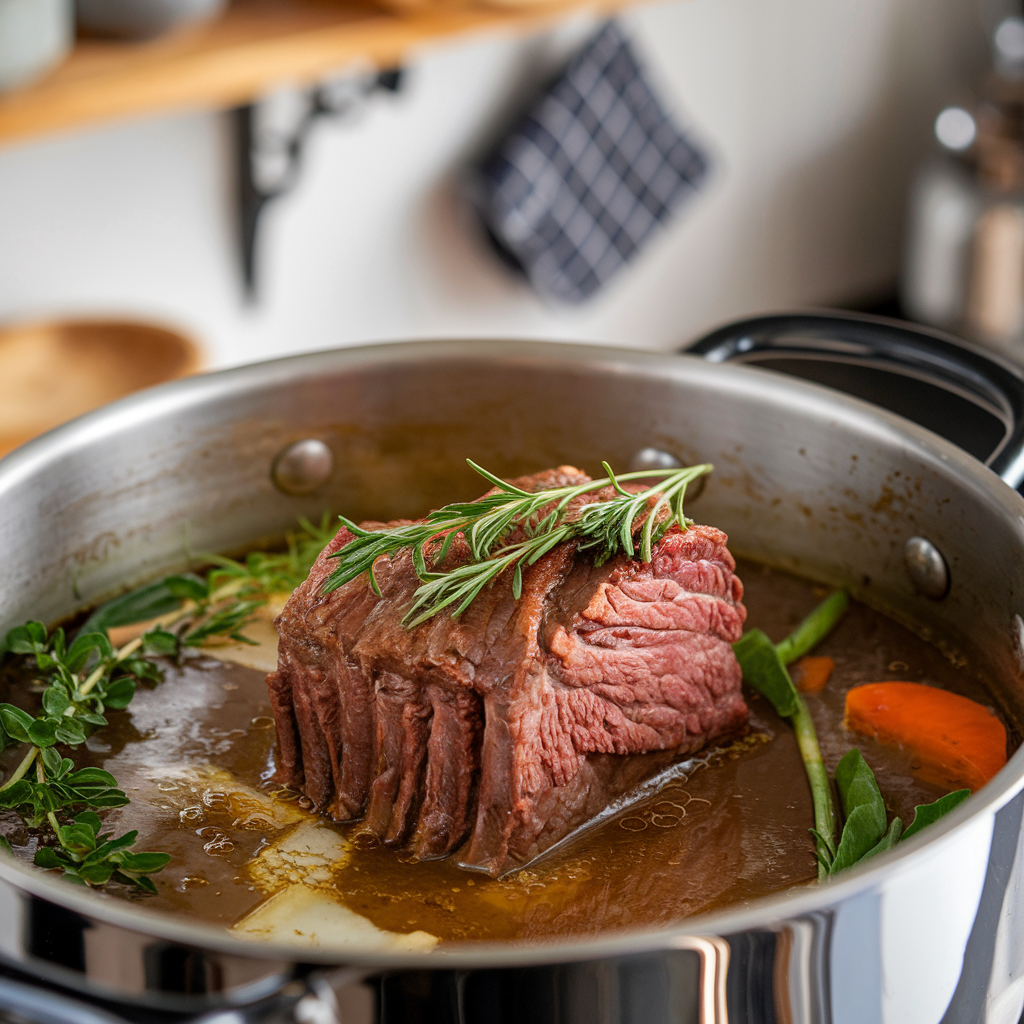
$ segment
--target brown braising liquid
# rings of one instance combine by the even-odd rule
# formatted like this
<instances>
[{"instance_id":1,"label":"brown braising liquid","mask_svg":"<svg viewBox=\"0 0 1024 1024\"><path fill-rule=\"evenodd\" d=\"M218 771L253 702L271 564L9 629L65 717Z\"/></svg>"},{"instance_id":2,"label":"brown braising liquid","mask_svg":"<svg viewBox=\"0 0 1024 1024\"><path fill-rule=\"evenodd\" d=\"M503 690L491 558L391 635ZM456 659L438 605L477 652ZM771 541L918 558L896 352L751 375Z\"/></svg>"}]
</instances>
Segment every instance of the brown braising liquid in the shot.
<instances>
[{"instance_id":1,"label":"brown braising liquid","mask_svg":"<svg viewBox=\"0 0 1024 1024\"><path fill-rule=\"evenodd\" d=\"M751 733L728 748L697 757L661 789L585 831L527 869L497 881L458 869L454 859L414 864L394 852L353 843L350 855L334 873L333 883L346 905L385 929L400 932L422 929L446 941L481 939L521 940L589 935L606 930L658 925L816 881L810 795L792 731L761 699L749 693ZM171 853L172 863L154 878L160 893L155 898L117 892L156 908L228 925L245 915L265 898L245 867L295 817L309 816L292 793L279 796L280 820L232 796L226 778L266 792L272 764L274 732L262 672L197 656L180 667L168 665L162 684L140 689L128 711L109 713L110 725L92 736L75 761L111 770L133 803L106 816L112 828L140 830L139 848ZM851 746L858 746L875 771L889 810L910 823L915 803L930 802L943 792L915 779L909 755L843 731L844 691L862 682L892 679L927 682L991 704L980 682L909 631L865 606L854 604L835 632L814 652L834 657L837 669L823 693L807 695L829 770ZM744 561L738 569L746 587L747 622L780 641L818 602L826 592L799 578ZM37 841L13 814L1 812L0 827L18 851L30 857ZM0 678L0 699L32 707L31 678ZM22 753L13 749L0 757L0 768L7 774ZM345 837L352 827L336 826Z\"/></svg>"}]
</instances>

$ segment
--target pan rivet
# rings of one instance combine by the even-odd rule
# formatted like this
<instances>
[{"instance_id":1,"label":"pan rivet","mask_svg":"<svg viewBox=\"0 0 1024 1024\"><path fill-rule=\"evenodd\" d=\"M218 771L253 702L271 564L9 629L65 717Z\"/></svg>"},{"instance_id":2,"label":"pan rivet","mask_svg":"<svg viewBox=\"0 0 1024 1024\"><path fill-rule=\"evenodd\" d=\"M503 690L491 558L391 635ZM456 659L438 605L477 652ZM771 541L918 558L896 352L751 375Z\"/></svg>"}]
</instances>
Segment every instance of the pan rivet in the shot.
<instances>
[{"instance_id":1,"label":"pan rivet","mask_svg":"<svg viewBox=\"0 0 1024 1024\"><path fill-rule=\"evenodd\" d=\"M630 471L637 472L648 470L659 470L680 468L683 464L679 459L667 452L653 447L645 447L636 453L631 460L629 466ZM686 493L687 503L691 503L697 499L703 491L706 481L706 477L701 477L691 483Z\"/></svg>"},{"instance_id":2,"label":"pan rivet","mask_svg":"<svg viewBox=\"0 0 1024 1024\"><path fill-rule=\"evenodd\" d=\"M331 450L323 441L311 437L293 443L284 448L274 459L271 471L272 480L279 490L290 495L303 495L313 492L330 477L333 467L333 456Z\"/></svg>"},{"instance_id":3,"label":"pan rivet","mask_svg":"<svg viewBox=\"0 0 1024 1024\"><path fill-rule=\"evenodd\" d=\"M919 594L934 600L939 600L945 596L949 588L949 571L944 557L932 543L923 537L915 536L906 541L904 553L906 569L911 582Z\"/></svg>"},{"instance_id":4,"label":"pan rivet","mask_svg":"<svg viewBox=\"0 0 1024 1024\"><path fill-rule=\"evenodd\" d=\"M645 447L635 454L630 463L629 471L638 471L658 469L673 469L681 467L682 463L676 458L667 452L653 447Z\"/></svg>"}]
</instances>

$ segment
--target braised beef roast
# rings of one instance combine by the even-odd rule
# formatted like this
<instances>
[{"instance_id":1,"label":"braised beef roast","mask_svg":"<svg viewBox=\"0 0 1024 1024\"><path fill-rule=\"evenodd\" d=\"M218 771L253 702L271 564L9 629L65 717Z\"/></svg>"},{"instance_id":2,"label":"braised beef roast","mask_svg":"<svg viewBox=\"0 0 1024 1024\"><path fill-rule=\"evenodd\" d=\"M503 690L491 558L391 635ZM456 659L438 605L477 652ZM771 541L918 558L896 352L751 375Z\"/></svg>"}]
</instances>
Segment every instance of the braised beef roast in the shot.
<instances>
[{"instance_id":1,"label":"braised beef roast","mask_svg":"<svg viewBox=\"0 0 1024 1024\"><path fill-rule=\"evenodd\" d=\"M530 860L600 811L612 800L670 762L738 729L748 717L731 643L739 639L746 614L725 533L698 525L684 532L674 526L656 546L650 564L619 556L600 566L568 541L524 571L521 599L513 597L511 571L487 587L459 619L443 613L411 630L401 624L418 583L409 551L378 560L375 572L383 597L377 598L364 575L325 595L321 586L335 566L329 557L353 538L345 528L338 532L275 622L280 636L278 670L268 676L278 738L277 782L303 791L317 808L339 821L362 819L361 831L388 845L404 846L417 858L439 858L459 849L460 864L496 875ZM570 466L513 481L527 491L586 482L589 478ZM454 544L447 565L469 557Z\"/></svg>"}]
</instances>

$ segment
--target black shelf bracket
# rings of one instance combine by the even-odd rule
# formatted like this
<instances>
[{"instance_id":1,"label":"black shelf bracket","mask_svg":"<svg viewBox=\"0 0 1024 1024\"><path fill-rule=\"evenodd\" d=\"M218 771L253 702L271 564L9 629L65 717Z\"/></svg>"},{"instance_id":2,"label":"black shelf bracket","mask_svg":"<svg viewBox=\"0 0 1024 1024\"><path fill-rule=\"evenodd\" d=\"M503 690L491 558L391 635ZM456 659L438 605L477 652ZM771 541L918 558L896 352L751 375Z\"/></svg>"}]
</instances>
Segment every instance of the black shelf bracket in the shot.
<instances>
[{"instance_id":1,"label":"black shelf bracket","mask_svg":"<svg viewBox=\"0 0 1024 1024\"><path fill-rule=\"evenodd\" d=\"M322 118L346 119L361 110L372 95L379 92L396 93L403 87L404 70L396 68L319 86L304 93L304 109L297 119L283 131L261 127L259 104L242 105L231 111L234 140L239 252L244 300L253 305L258 299L257 252L260 217L268 203L292 190L299 178L305 142L314 124Z\"/></svg>"}]
</instances>

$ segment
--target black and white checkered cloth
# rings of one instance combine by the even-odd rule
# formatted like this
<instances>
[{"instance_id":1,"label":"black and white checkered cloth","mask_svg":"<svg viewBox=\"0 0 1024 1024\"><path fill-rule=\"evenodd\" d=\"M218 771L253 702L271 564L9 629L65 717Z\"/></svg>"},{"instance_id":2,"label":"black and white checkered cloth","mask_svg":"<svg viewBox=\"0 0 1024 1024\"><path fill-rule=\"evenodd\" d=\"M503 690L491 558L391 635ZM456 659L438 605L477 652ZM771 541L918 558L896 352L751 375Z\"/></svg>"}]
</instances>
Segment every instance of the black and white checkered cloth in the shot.
<instances>
[{"instance_id":1,"label":"black and white checkered cloth","mask_svg":"<svg viewBox=\"0 0 1024 1024\"><path fill-rule=\"evenodd\" d=\"M567 302L579 302L594 294L630 260L659 223L665 222L683 199L696 190L707 172L708 159L673 123L654 94L620 25L609 21L575 58L516 128L481 165L474 186L475 200L490 237L505 260L524 273L541 295Z\"/></svg>"}]
</instances>

